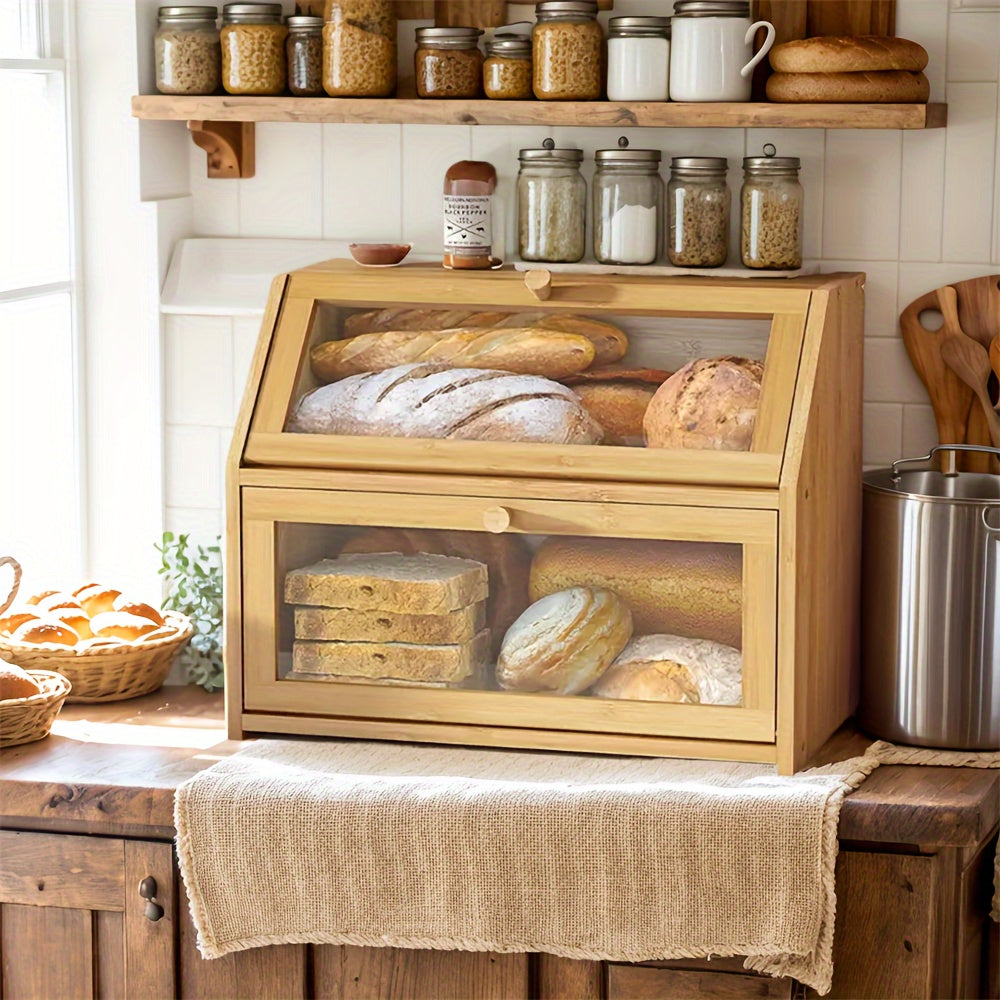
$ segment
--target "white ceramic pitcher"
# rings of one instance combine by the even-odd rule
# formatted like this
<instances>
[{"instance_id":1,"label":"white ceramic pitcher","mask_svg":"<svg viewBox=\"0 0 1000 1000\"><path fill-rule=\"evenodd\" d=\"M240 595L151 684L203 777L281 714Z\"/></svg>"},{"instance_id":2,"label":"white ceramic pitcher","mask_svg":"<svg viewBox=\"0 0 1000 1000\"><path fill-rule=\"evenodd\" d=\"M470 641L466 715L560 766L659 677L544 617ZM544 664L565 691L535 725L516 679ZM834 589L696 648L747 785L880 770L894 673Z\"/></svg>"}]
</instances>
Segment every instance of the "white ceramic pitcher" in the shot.
<instances>
[{"instance_id":1,"label":"white ceramic pitcher","mask_svg":"<svg viewBox=\"0 0 1000 1000\"><path fill-rule=\"evenodd\" d=\"M670 99L679 102L745 102L750 100L753 70L769 52L775 40L775 27L768 21L750 22L748 0L676 0L672 22L672 46L669 77ZM753 53L753 38L759 28L766 28L767 38L758 53Z\"/></svg>"}]
</instances>

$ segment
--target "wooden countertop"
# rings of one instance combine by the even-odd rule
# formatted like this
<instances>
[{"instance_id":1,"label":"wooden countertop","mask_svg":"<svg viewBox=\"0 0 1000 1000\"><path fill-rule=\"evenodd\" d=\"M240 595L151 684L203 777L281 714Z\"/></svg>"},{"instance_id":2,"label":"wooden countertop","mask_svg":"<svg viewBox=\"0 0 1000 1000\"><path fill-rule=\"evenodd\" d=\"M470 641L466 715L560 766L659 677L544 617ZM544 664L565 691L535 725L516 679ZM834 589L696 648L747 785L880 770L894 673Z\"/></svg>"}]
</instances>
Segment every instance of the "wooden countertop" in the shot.
<instances>
[{"instance_id":1,"label":"wooden countertop","mask_svg":"<svg viewBox=\"0 0 1000 1000\"><path fill-rule=\"evenodd\" d=\"M193 687L173 687L139 699L100 705L65 705L47 740L0 751L0 826L169 840L173 838L173 789L185 779L246 744L225 739L222 696ZM1000 821L1000 771L964 768L881 766L844 802L840 822L840 842L893 843L925 848L977 846ZM871 740L846 726L827 744L818 759L831 760L861 753Z\"/></svg>"}]
</instances>

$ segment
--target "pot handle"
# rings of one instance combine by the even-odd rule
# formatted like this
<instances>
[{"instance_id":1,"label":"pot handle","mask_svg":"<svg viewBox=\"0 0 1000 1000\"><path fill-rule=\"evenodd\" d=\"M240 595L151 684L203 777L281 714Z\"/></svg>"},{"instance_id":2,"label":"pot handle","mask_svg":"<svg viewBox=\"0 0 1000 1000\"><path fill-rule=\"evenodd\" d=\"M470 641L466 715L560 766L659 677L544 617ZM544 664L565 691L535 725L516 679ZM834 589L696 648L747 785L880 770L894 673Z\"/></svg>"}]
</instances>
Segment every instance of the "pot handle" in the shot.
<instances>
[{"instance_id":1,"label":"pot handle","mask_svg":"<svg viewBox=\"0 0 1000 1000\"><path fill-rule=\"evenodd\" d=\"M918 458L908 458L894 461L891 466L891 477L894 481L898 480L897 466L917 462L930 462L939 451L956 451L989 453L1000 459L1000 448L967 444L946 444L936 446L931 449L928 455ZM951 474L955 474L953 468Z\"/></svg>"},{"instance_id":2,"label":"pot handle","mask_svg":"<svg viewBox=\"0 0 1000 1000\"><path fill-rule=\"evenodd\" d=\"M991 505L982 507L981 516L983 524L988 533L1000 537L1000 524L995 527L989 523L988 518L990 511L1000 511L1000 505Z\"/></svg>"},{"instance_id":3,"label":"pot handle","mask_svg":"<svg viewBox=\"0 0 1000 1000\"><path fill-rule=\"evenodd\" d=\"M750 45L756 32L760 28L766 29L767 34L764 42L760 49L754 56L740 71L741 78L746 79L769 52L775 41L776 33L774 25L767 21L762 20L752 23L745 33L745 44Z\"/></svg>"}]
</instances>

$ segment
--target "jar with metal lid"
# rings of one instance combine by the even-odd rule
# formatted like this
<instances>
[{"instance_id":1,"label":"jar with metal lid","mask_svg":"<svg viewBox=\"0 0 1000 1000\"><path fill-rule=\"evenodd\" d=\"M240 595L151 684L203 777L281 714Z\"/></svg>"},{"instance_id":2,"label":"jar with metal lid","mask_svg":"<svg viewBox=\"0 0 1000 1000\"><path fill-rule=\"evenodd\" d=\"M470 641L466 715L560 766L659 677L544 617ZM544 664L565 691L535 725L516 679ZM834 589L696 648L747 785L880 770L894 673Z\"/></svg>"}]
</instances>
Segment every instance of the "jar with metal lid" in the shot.
<instances>
[{"instance_id":1,"label":"jar with metal lid","mask_svg":"<svg viewBox=\"0 0 1000 1000\"><path fill-rule=\"evenodd\" d=\"M395 92L397 81L397 19L395 5L391 0L327 0L325 7L325 24L323 30L323 87L330 97L389 97Z\"/></svg>"},{"instance_id":2,"label":"jar with metal lid","mask_svg":"<svg viewBox=\"0 0 1000 1000\"><path fill-rule=\"evenodd\" d=\"M487 45L487 57L484 64L483 73L484 90L487 98L499 100L523 100L532 98L532 42L528 36L515 34L496 34Z\"/></svg>"},{"instance_id":3,"label":"jar with metal lid","mask_svg":"<svg viewBox=\"0 0 1000 1000\"><path fill-rule=\"evenodd\" d=\"M578 171L584 154L578 149L556 149L553 139L545 139L541 149L522 149L519 153L520 169L517 182L519 251L522 261L577 262L585 255L586 209L586 182Z\"/></svg>"},{"instance_id":4,"label":"jar with metal lid","mask_svg":"<svg viewBox=\"0 0 1000 1000\"><path fill-rule=\"evenodd\" d=\"M671 163L671 177L667 187L668 223L667 255L672 265L686 267L716 267L725 264L728 254L730 207L731 198L727 182L728 160L721 157L673 157Z\"/></svg>"},{"instance_id":5,"label":"jar with metal lid","mask_svg":"<svg viewBox=\"0 0 1000 1000\"><path fill-rule=\"evenodd\" d=\"M282 22L282 3L230 3L223 7L223 26L220 33L222 60L222 84L227 93L241 95L276 95L284 92L287 80L285 45L288 30Z\"/></svg>"},{"instance_id":6,"label":"jar with metal lid","mask_svg":"<svg viewBox=\"0 0 1000 1000\"><path fill-rule=\"evenodd\" d=\"M612 17L609 22L607 49L608 72L607 81L607 97L613 101L667 101L669 92L670 19L666 17L648 16Z\"/></svg>"},{"instance_id":7,"label":"jar with metal lid","mask_svg":"<svg viewBox=\"0 0 1000 1000\"><path fill-rule=\"evenodd\" d=\"M219 33L217 26L218 9L214 6L165 6L159 8L157 28L154 41L156 85L158 91L165 94L205 95L214 93L221 85Z\"/></svg>"},{"instance_id":8,"label":"jar with metal lid","mask_svg":"<svg viewBox=\"0 0 1000 1000\"><path fill-rule=\"evenodd\" d=\"M741 256L744 266L760 269L788 270L801 268L802 261L803 190L799 181L800 159L796 157L778 157L774 146L769 143L764 146L764 156L743 159L744 179L741 191Z\"/></svg>"},{"instance_id":9,"label":"jar with metal lid","mask_svg":"<svg viewBox=\"0 0 1000 1000\"><path fill-rule=\"evenodd\" d=\"M425 27L416 29L415 77L418 98L478 98L482 95L483 75L483 58L478 41L483 32L476 27Z\"/></svg>"},{"instance_id":10,"label":"jar with metal lid","mask_svg":"<svg viewBox=\"0 0 1000 1000\"><path fill-rule=\"evenodd\" d=\"M604 35L597 18L597 0L544 0L536 4L536 23L532 31L533 59L533 90L536 98L543 100L598 100L602 90Z\"/></svg>"},{"instance_id":11,"label":"jar with metal lid","mask_svg":"<svg viewBox=\"0 0 1000 1000\"><path fill-rule=\"evenodd\" d=\"M654 264L659 255L664 186L659 173L661 154L657 149L628 149L628 140L623 137L617 149L598 150L595 155L596 169L593 182L594 254L600 264Z\"/></svg>"},{"instance_id":12,"label":"jar with metal lid","mask_svg":"<svg viewBox=\"0 0 1000 1000\"><path fill-rule=\"evenodd\" d=\"M324 21L321 17L302 15L297 15L286 18L288 33L286 44L286 59L288 67L288 89L294 96L320 96L324 93L323 86L323 45L322 34Z\"/></svg>"}]
</instances>

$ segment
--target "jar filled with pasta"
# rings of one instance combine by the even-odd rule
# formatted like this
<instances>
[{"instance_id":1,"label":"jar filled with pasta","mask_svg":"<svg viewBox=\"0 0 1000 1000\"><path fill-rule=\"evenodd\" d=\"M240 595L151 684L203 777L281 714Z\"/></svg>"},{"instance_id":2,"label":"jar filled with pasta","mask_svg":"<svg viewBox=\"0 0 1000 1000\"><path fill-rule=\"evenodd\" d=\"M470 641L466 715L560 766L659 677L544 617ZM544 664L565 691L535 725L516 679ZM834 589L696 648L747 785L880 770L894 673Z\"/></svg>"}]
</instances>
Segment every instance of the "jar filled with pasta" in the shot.
<instances>
[{"instance_id":1,"label":"jar filled with pasta","mask_svg":"<svg viewBox=\"0 0 1000 1000\"><path fill-rule=\"evenodd\" d=\"M532 45L530 37L514 34L496 34L487 46L487 57L484 64L483 76L485 93L488 98L499 100L523 100L532 98Z\"/></svg>"},{"instance_id":2,"label":"jar filled with pasta","mask_svg":"<svg viewBox=\"0 0 1000 1000\"><path fill-rule=\"evenodd\" d=\"M227 93L238 95L276 95L284 92L287 80L285 44L288 30L282 22L282 5L278 3L230 3L223 8L223 24L220 34L222 62L222 84Z\"/></svg>"},{"instance_id":3,"label":"jar filled with pasta","mask_svg":"<svg viewBox=\"0 0 1000 1000\"><path fill-rule=\"evenodd\" d=\"M533 89L536 98L544 100L598 100L602 90L604 38L603 31L597 19L598 0L544 0L536 4L536 23L532 31Z\"/></svg>"},{"instance_id":4,"label":"jar filled with pasta","mask_svg":"<svg viewBox=\"0 0 1000 1000\"><path fill-rule=\"evenodd\" d=\"M667 256L673 265L685 267L715 267L724 265L728 254L730 207L731 198L727 182L728 160L722 157L673 157L671 163L671 177L667 188L668 222Z\"/></svg>"},{"instance_id":5,"label":"jar filled with pasta","mask_svg":"<svg viewBox=\"0 0 1000 1000\"><path fill-rule=\"evenodd\" d=\"M213 93L221 86L219 31L217 27L218 8L213 6L167 6L159 8L157 29L154 40L156 80L156 89L165 94L209 95Z\"/></svg>"},{"instance_id":6,"label":"jar filled with pasta","mask_svg":"<svg viewBox=\"0 0 1000 1000\"><path fill-rule=\"evenodd\" d=\"M330 97L388 97L394 94L397 81L397 21L395 5L391 0L326 0L323 34L323 87Z\"/></svg>"},{"instance_id":7,"label":"jar filled with pasta","mask_svg":"<svg viewBox=\"0 0 1000 1000\"><path fill-rule=\"evenodd\" d=\"M779 270L793 270L802 267L803 190L799 181L800 159L796 157L778 157L772 143L764 147L764 156L743 158L744 180L741 191L741 255L744 266L758 269Z\"/></svg>"},{"instance_id":8,"label":"jar filled with pasta","mask_svg":"<svg viewBox=\"0 0 1000 1000\"><path fill-rule=\"evenodd\" d=\"M482 95L484 59L477 40L484 32L476 27L425 27L416 29L415 75L417 95L421 98L477 98Z\"/></svg>"}]
</instances>

